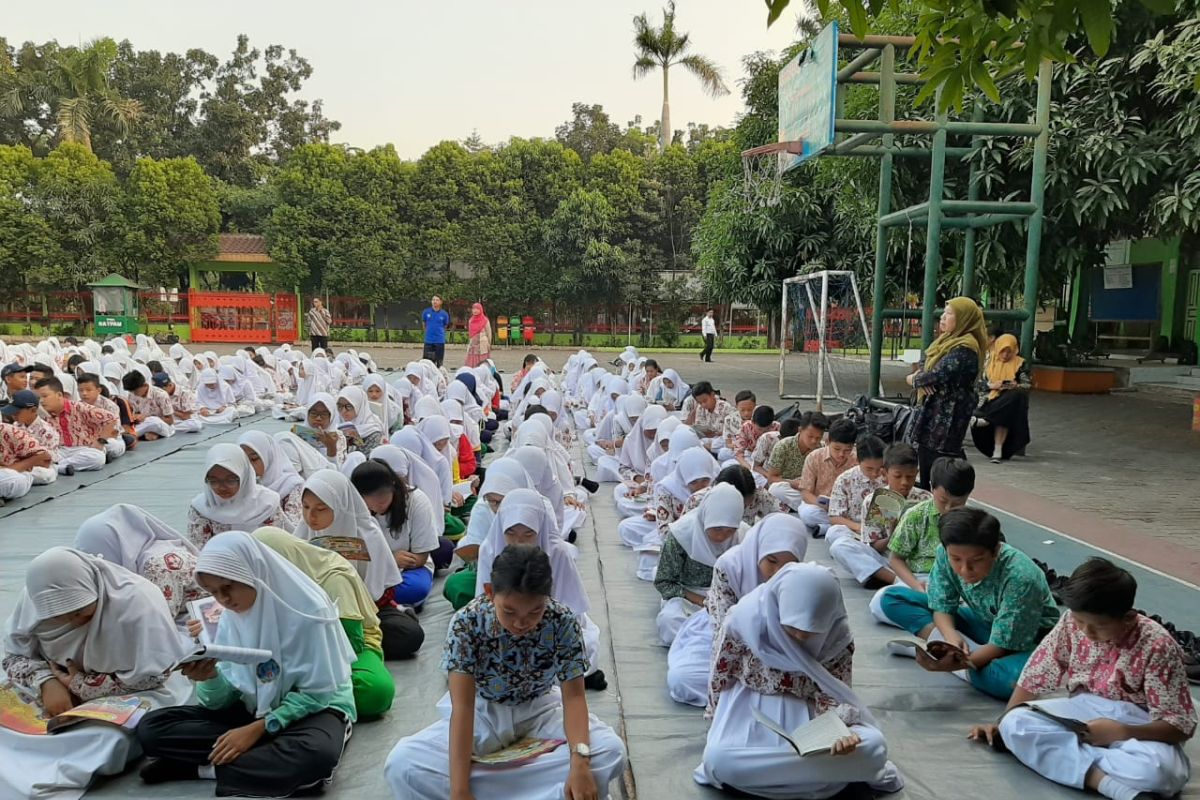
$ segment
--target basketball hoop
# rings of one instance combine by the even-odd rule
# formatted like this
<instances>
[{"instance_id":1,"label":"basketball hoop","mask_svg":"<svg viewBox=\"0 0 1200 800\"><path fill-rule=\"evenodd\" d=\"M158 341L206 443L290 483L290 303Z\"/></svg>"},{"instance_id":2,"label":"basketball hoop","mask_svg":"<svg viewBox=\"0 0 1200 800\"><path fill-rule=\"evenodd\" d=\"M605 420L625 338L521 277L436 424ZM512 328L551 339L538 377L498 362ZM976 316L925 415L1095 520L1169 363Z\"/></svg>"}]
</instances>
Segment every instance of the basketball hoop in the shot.
<instances>
[{"instance_id":1,"label":"basketball hoop","mask_svg":"<svg viewBox=\"0 0 1200 800\"><path fill-rule=\"evenodd\" d=\"M803 143L799 141L782 141L770 143L743 151L741 155L743 163L744 179L744 191L747 203L752 207L756 208L777 206L781 202L782 188L782 175L792 164L795 158L803 153Z\"/></svg>"}]
</instances>

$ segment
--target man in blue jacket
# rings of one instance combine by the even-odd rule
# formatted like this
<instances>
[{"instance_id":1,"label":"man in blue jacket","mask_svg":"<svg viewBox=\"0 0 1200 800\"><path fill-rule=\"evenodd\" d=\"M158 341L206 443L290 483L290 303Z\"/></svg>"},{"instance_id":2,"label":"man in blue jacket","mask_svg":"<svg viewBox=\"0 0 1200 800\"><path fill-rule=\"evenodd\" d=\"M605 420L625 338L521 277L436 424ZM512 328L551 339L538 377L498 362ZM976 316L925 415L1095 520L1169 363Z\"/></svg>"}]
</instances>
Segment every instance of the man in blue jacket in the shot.
<instances>
[{"instance_id":1,"label":"man in blue jacket","mask_svg":"<svg viewBox=\"0 0 1200 800\"><path fill-rule=\"evenodd\" d=\"M450 314L442 308L443 302L441 296L433 295L430 307L424 310L421 317L425 327L424 338L423 358L431 360L439 367L443 365L446 337L446 330L451 324Z\"/></svg>"}]
</instances>

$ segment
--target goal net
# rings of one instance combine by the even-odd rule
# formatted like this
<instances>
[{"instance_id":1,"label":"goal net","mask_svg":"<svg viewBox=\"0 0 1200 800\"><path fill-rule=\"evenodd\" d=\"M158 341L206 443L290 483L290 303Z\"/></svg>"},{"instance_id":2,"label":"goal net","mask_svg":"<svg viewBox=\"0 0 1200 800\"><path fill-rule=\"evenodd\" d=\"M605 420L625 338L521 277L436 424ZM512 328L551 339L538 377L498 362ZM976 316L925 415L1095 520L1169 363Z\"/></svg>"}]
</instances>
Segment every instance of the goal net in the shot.
<instances>
[{"instance_id":1,"label":"goal net","mask_svg":"<svg viewBox=\"0 0 1200 800\"><path fill-rule=\"evenodd\" d=\"M831 405L851 403L856 396L866 393L869 385L870 339L855 275L849 271L819 271L783 280L779 392L781 399L814 400L816 410L824 410Z\"/></svg>"}]
</instances>

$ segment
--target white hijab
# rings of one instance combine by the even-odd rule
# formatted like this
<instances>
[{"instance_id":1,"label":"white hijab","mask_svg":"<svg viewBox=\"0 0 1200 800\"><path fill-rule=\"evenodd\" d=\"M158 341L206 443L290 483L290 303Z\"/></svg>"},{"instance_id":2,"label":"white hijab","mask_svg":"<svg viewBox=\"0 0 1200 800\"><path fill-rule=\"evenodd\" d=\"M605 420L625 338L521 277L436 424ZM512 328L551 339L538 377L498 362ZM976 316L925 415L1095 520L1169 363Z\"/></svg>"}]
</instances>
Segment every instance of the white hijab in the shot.
<instances>
[{"instance_id":1,"label":"white hijab","mask_svg":"<svg viewBox=\"0 0 1200 800\"><path fill-rule=\"evenodd\" d=\"M735 544L737 537L731 537L721 544L714 543L705 532L711 528L723 527L738 528L745 512L744 500L740 492L730 484L717 484L707 493L699 506L670 525L669 531L691 559L711 568L720 556Z\"/></svg>"},{"instance_id":2,"label":"white hijab","mask_svg":"<svg viewBox=\"0 0 1200 800\"><path fill-rule=\"evenodd\" d=\"M237 444L249 447L256 452L264 465L264 472L259 480L260 484L276 492L280 498L287 498L298 488L303 485L304 479L294 467L289 458L284 455L275 439L262 431L250 430L240 436Z\"/></svg>"},{"instance_id":3,"label":"white hijab","mask_svg":"<svg viewBox=\"0 0 1200 800\"><path fill-rule=\"evenodd\" d=\"M651 447L656 444L655 440L658 427L669 414L662 406L652 405L645 409L625 439L619 454L619 460L622 466L631 468L641 475L647 475L652 459L649 454ZM655 432L655 437L650 439L645 438L645 432Z\"/></svg>"},{"instance_id":4,"label":"white hijab","mask_svg":"<svg viewBox=\"0 0 1200 800\"><path fill-rule=\"evenodd\" d=\"M338 395L338 399L347 400L351 405L355 413L354 425L359 435L364 438L373 434L383 434L383 426L381 421L372 411L365 391L359 386L354 385L343 388ZM340 420L340 413L335 407L334 412L338 414Z\"/></svg>"},{"instance_id":5,"label":"white hijab","mask_svg":"<svg viewBox=\"0 0 1200 800\"><path fill-rule=\"evenodd\" d=\"M444 507L449 502L449 498L443 498L441 484L436 472L430 467L419 459L417 455L403 448L388 443L374 449L371 454L371 459L380 461L388 465L409 486L419 490L428 498L433 508L435 527L439 536L443 533L445 528Z\"/></svg>"},{"instance_id":6,"label":"white hijab","mask_svg":"<svg viewBox=\"0 0 1200 800\"><path fill-rule=\"evenodd\" d=\"M746 596L761 583L759 563L769 555L786 552L792 554L800 563L804 560L809 540L803 523L795 515L776 512L765 516L749 530L741 543L735 546L718 558L716 564L722 571L739 599Z\"/></svg>"},{"instance_id":7,"label":"white hijab","mask_svg":"<svg viewBox=\"0 0 1200 800\"><path fill-rule=\"evenodd\" d=\"M71 548L52 547L33 559L27 567L24 587L5 629L4 650L8 653L65 665L71 660L90 672L113 674L127 684L161 676L186 655L187 647L159 587L124 567ZM89 623L76 627L52 622L51 618L76 611L94 602L97 610Z\"/></svg>"},{"instance_id":8,"label":"white hijab","mask_svg":"<svg viewBox=\"0 0 1200 800\"><path fill-rule=\"evenodd\" d=\"M214 466L220 466L238 477L240 484L236 495L228 500L221 499L206 483L204 490L193 498L190 506L203 517L222 524L256 529L265 525L282 511L280 496L273 490L258 484L256 475L246 455L237 444L221 443L212 446L207 453L204 473L205 477Z\"/></svg>"},{"instance_id":9,"label":"white hijab","mask_svg":"<svg viewBox=\"0 0 1200 800\"><path fill-rule=\"evenodd\" d=\"M786 672L802 672L814 681L822 692L842 704L856 707L864 724L878 725L866 706L850 687L830 673L824 664L844 652L853 641L841 590L836 577L826 568L813 563L786 564L767 582L757 587L739 601L725 618L725 631L748 646L766 667ZM783 629L784 625L814 634L804 642L797 641Z\"/></svg>"},{"instance_id":10,"label":"white hijab","mask_svg":"<svg viewBox=\"0 0 1200 800\"><path fill-rule=\"evenodd\" d=\"M289 431L277 432L274 437L282 455L288 459L294 470L303 478L309 477L318 470L329 468L330 462L324 454Z\"/></svg>"},{"instance_id":11,"label":"white hijab","mask_svg":"<svg viewBox=\"0 0 1200 800\"><path fill-rule=\"evenodd\" d=\"M532 489L515 489L505 496L492 522L487 539L481 547L478 562L477 595L482 593L484 585L490 582L492 565L495 559L507 546L504 536L504 531L517 524L525 525L537 533L537 544L550 558L553 580L552 597L567 606L577 615L587 613L590 605L575 563L573 548L561 539L554 513L546 499Z\"/></svg>"},{"instance_id":12,"label":"white hijab","mask_svg":"<svg viewBox=\"0 0 1200 800\"><path fill-rule=\"evenodd\" d=\"M185 537L163 522L138 506L119 503L83 521L78 530L73 544L76 549L140 574L145 559L154 550L165 547L197 554L200 550Z\"/></svg>"},{"instance_id":13,"label":"white hijab","mask_svg":"<svg viewBox=\"0 0 1200 800\"><path fill-rule=\"evenodd\" d=\"M390 440L392 444L405 450L434 471L438 479L440 487L439 495L444 506L450 503L453 491L452 466L448 460L416 426L409 426L393 434Z\"/></svg>"},{"instance_id":14,"label":"white hijab","mask_svg":"<svg viewBox=\"0 0 1200 800\"><path fill-rule=\"evenodd\" d=\"M711 481L716 478L719 471L719 464L704 447L696 446L690 448L677 456L672 472L660 482L660 486L671 494L678 503L686 503L693 493L687 486L691 482L706 477Z\"/></svg>"},{"instance_id":15,"label":"white hijab","mask_svg":"<svg viewBox=\"0 0 1200 800\"><path fill-rule=\"evenodd\" d=\"M326 469L316 473L306 481L304 489L311 492L333 511L334 518L329 527L319 531L312 530L306 521L301 520L294 533L298 538L309 541L327 536L353 537L365 540L370 561L352 561L372 596L377 600L390 588L403 582L403 578L381 529L363 500L346 476L336 470Z\"/></svg>"},{"instance_id":16,"label":"white hijab","mask_svg":"<svg viewBox=\"0 0 1200 800\"><path fill-rule=\"evenodd\" d=\"M561 526L564 512L563 490L548 455L545 451L533 446L516 447L511 453L506 453L506 457L513 458L523 465L533 484L533 488L547 499L554 511L557 521Z\"/></svg>"},{"instance_id":17,"label":"white hijab","mask_svg":"<svg viewBox=\"0 0 1200 800\"><path fill-rule=\"evenodd\" d=\"M308 416L314 406L318 404L322 405L328 412L328 417L329 421L323 431L326 432L332 432L336 431L339 418L336 402L333 396L326 392L317 392L312 394L310 401L306 407L305 424L308 425Z\"/></svg>"},{"instance_id":18,"label":"white hijab","mask_svg":"<svg viewBox=\"0 0 1200 800\"><path fill-rule=\"evenodd\" d=\"M356 658L341 625L337 608L322 588L298 568L244 531L231 531L209 540L198 558L197 571L252 586L258 592L252 607L244 612L226 611L220 615L215 644L270 650L276 677L264 681L259 675L271 673L261 665L245 665L219 661L217 667L222 675L240 694L246 709L260 719L276 708L292 690L315 696L330 696L350 683L350 665Z\"/></svg>"},{"instance_id":19,"label":"white hijab","mask_svg":"<svg viewBox=\"0 0 1200 800\"><path fill-rule=\"evenodd\" d=\"M618 399L616 405L616 414L614 421L619 430L619 435L628 437L641 414L646 411L648 405L645 399L639 395L625 395Z\"/></svg>"},{"instance_id":20,"label":"white hijab","mask_svg":"<svg viewBox=\"0 0 1200 800\"><path fill-rule=\"evenodd\" d=\"M197 394L197 401L199 405L210 410L216 410L226 406L232 406L237 403L231 387L220 378L214 369L209 368L200 371L196 388Z\"/></svg>"}]
</instances>

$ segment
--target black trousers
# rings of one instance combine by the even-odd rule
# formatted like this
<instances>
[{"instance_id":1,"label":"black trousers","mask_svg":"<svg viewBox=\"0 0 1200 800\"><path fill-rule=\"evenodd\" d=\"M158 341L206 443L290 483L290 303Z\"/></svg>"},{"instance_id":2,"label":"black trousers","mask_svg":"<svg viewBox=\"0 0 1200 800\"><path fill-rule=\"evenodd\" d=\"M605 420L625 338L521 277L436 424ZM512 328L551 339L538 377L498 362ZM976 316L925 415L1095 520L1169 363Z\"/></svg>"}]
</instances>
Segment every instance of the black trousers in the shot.
<instances>
[{"instance_id":1,"label":"black trousers","mask_svg":"<svg viewBox=\"0 0 1200 800\"><path fill-rule=\"evenodd\" d=\"M383 640L384 659L389 660L405 659L415 655L424 642L425 633L414 612L393 607L378 609L378 614Z\"/></svg>"},{"instance_id":2,"label":"black trousers","mask_svg":"<svg viewBox=\"0 0 1200 800\"><path fill-rule=\"evenodd\" d=\"M339 712L327 709L297 721L275 735L267 734L251 749L229 764L215 767L217 796L285 797L330 779L340 760L345 744L348 724ZM146 755L200 766L209 764L209 755L217 739L226 732L253 722L255 718L241 703L215 711L196 705L165 708L148 712L135 730Z\"/></svg>"},{"instance_id":3,"label":"black trousers","mask_svg":"<svg viewBox=\"0 0 1200 800\"><path fill-rule=\"evenodd\" d=\"M711 358L715 342L715 336L712 334L705 334L705 346L700 355L702 360L711 362L712 358Z\"/></svg>"},{"instance_id":4,"label":"black trousers","mask_svg":"<svg viewBox=\"0 0 1200 800\"><path fill-rule=\"evenodd\" d=\"M956 452L942 451L922 445L917 445L919 469L918 487L927 490L931 490L930 481L930 474L933 463L940 457L967 458L961 446Z\"/></svg>"},{"instance_id":5,"label":"black trousers","mask_svg":"<svg viewBox=\"0 0 1200 800\"><path fill-rule=\"evenodd\" d=\"M438 367L442 366L444 360L445 344L441 344L425 343L423 349L423 358L427 359L435 363Z\"/></svg>"},{"instance_id":6,"label":"black trousers","mask_svg":"<svg viewBox=\"0 0 1200 800\"><path fill-rule=\"evenodd\" d=\"M311 343L311 349L314 351L319 348L324 349L328 349L328 336L316 336L314 335L310 337Z\"/></svg>"}]
</instances>

